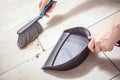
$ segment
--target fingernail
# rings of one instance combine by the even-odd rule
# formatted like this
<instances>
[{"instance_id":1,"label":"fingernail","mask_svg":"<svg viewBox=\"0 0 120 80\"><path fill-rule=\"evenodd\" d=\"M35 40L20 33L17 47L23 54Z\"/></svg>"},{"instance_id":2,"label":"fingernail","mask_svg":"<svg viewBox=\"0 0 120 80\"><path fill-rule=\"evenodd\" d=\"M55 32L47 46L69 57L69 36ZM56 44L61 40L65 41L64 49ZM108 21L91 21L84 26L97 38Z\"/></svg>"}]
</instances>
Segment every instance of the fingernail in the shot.
<instances>
[{"instance_id":1,"label":"fingernail","mask_svg":"<svg viewBox=\"0 0 120 80\"><path fill-rule=\"evenodd\" d=\"M91 39L91 36L88 36L89 39Z\"/></svg>"}]
</instances>

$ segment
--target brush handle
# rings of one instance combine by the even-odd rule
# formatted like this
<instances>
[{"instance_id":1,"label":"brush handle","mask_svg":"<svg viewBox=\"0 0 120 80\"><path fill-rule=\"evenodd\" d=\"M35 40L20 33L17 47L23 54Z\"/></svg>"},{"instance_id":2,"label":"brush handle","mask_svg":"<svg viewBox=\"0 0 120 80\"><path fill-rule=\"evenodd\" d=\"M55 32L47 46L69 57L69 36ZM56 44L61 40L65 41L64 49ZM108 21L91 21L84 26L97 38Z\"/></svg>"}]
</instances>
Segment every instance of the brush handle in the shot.
<instances>
[{"instance_id":1,"label":"brush handle","mask_svg":"<svg viewBox=\"0 0 120 80\"><path fill-rule=\"evenodd\" d=\"M51 8L54 3L56 3L56 1L51 0L45 7L43 11L40 15L40 18L42 18L50 8Z\"/></svg>"}]
</instances>

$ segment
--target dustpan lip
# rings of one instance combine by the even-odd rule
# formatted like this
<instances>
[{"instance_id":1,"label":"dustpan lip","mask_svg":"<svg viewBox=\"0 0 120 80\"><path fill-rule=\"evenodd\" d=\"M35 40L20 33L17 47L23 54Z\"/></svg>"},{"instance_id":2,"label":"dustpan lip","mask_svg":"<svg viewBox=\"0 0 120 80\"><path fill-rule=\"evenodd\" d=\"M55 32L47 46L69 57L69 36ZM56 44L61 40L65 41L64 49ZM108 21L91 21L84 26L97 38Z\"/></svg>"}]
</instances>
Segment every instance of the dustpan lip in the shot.
<instances>
[{"instance_id":1,"label":"dustpan lip","mask_svg":"<svg viewBox=\"0 0 120 80\"><path fill-rule=\"evenodd\" d=\"M83 27L74 27L72 28L71 28L64 30L64 33L69 33L77 35L79 35L80 32L80 35L82 30L82 33L86 33L82 35L85 37L91 36L91 34L89 30L87 28ZM78 34L78 32L79 32L79 33Z\"/></svg>"}]
</instances>

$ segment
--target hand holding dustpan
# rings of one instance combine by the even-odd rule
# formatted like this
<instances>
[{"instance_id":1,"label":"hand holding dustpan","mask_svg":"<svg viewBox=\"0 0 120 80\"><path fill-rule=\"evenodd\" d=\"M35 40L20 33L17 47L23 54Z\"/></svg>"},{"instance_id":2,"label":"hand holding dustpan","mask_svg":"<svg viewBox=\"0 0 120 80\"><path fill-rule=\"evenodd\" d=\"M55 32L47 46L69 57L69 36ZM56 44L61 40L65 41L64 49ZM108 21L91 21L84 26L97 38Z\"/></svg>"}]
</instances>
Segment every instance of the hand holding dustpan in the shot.
<instances>
[{"instance_id":1,"label":"hand holding dustpan","mask_svg":"<svg viewBox=\"0 0 120 80\"><path fill-rule=\"evenodd\" d=\"M87 57L90 51L88 48L89 41L90 41L88 37L90 36L90 34L89 30L83 27L76 27L74 28L73 28L65 30L57 43L50 55L43 67L43 69L50 69L63 71L64 70L69 70L77 66L83 62ZM120 41L118 41L116 45L119 46L120 46Z\"/></svg>"}]
</instances>

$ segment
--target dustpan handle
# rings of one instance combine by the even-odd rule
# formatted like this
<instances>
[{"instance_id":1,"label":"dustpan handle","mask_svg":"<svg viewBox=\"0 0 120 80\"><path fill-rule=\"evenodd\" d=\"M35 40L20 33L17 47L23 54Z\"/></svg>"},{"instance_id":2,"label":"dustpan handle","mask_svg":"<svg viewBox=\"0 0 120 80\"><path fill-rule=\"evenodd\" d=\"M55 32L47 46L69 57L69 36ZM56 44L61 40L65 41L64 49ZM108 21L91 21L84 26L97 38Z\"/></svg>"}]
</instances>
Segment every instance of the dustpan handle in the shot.
<instances>
[{"instance_id":1,"label":"dustpan handle","mask_svg":"<svg viewBox=\"0 0 120 80\"><path fill-rule=\"evenodd\" d=\"M55 1L51 0L45 7L43 11L40 15L40 17L41 19L52 6L53 4L57 2L58 1Z\"/></svg>"}]
</instances>

